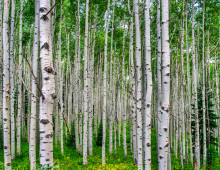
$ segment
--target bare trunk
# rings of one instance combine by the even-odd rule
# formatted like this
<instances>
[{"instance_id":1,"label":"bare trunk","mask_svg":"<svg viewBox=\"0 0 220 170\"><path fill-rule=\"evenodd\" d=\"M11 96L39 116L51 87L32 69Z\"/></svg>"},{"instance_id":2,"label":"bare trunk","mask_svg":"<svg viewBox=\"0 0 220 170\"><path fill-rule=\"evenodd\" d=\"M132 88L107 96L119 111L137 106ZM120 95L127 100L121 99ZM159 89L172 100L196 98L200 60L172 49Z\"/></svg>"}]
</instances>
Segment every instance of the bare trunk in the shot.
<instances>
[{"instance_id":1,"label":"bare trunk","mask_svg":"<svg viewBox=\"0 0 220 170\"><path fill-rule=\"evenodd\" d=\"M12 0L11 3L11 26L10 43L10 104L11 122L11 157L13 161L15 158L15 118L14 111L15 113L14 104L14 92L15 88L14 79L15 81L14 72L15 72L14 67L14 27L15 23L14 25L15 18L14 20L15 12L15 0ZM2 47L2 43L0 46L1 47ZM2 17L2 15L1 15L0 17ZM2 14L2 12L0 13ZM0 27L2 27L1 25ZM0 88L1 90L1 86Z\"/></svg>"},{"instance_id":2,"label":"bare trunk","mask_svg":"<svg viewBox=\"0 0 220 170\"><path fill-rule=\"evenodd\" d=\"M9 101L9 77L9 38L8 34L9 30L9 24L8 26L9 20L9 0L4 0L4 4L3 23L3 67L3 111L3 126L4 144L3 142L4 148L4 161L5 169L10 170L11 170L11 162L10 143L10 119L9 108L10 110Z\"/></svg>"},{"instance_id":3,"label":"bare trunk","mask_svg":"<svg viewBox=\"0 0 220 170\"><path fill-rule=\"evenodd\" d=\"M195 45L194 28L194 0L192 0L192 51L193 69L193 76L194 94L194 99L195 109L194 107L195 115L195 169L198 170L200 169L200 150L199 133L199 125L198 112L198 108L197 91L197 70L196 66L197 66L195 54Z\"/></svg>"},{"instance_id":4,"label":"bare trunk","mask_svg":"<svg viewBox=\"0 0 220 170\"><path fill-rule=\"evenodd\" d=\"M151 54L150 35L150 12L149 14L150 6L150 0L146 0L145 3L145 74L147 82L145 83L147 84L146 89L147 87L145 94L144 99L144 117L145 115L144 137L145 155L145 169L151 169L151 114L152 94L152 80L151 61Z\"/></svg>"},{"instance_id":5,"label":"bare trunk","mask_svg":"<svg viewBox=\"0 0 220 170\"><path fill-rule=\"evenodd\" d=\"M87 138L88 132L87 128L88 120L88 86L88 75L87 77L88 71L88 24L89 0L86 0L86 8L85 25L85 35L84 52L84 94L83 111L84 115L83 128L83 165L86 165L87 163Z\"/></svg>"},{"instance_id":6,"label":"bare trunk","mask_svg":"<svg viewBox=\"0 0 220 170\"><path fill-rule=\"evenodd\" d=\"M32 64L33 72L34 75L32 75L32 94L34 94L36 97L37 95L37 87L36 83L34 76L37 77L37 72L38 54L39 38L38 40L39 34L39 0L35 0L35 20L34 33L33 52ZM31 168L32 170L36 169L36 123L37 103L37 98L32 95L31 98L31 113L30 132L30 145L29 143L30 148L29 152L30 156L30 162Z\"/></svg>"},{"instance_id":7,"label":"bare trunk","mask_svg":"<svg viewBox=\"0 0 220 170\"><path fill-rule=\"evenodd\" d=\"M41 94L40 101L40 113L39 117L40 127L40 166L44 166L45 165L49 167L53 166L53 131L52 114L54 99L56 98L55 89L55 82L54 77L55 71L53 67L52 54L52 45L50 33L50 25L51 13L47 14L51 7L50 6L50 0L41 0L40 3L40 9L39 7L40 15L40 50L41 65L42 77L42 90L43 97Z\"/></svg>"},{"instance_id":8,"label":"bare trunk","mask_svg":"<svg viewBox=\"0 0 220 170\"><path fill-rule=\"evenodd\" d=\"M136 102L137 114L137 160L138 168L139 170L143 169L142 150L142 86L141 79L142 75L141 60L141 33L140 29L139 12L139 4L138 0L134 0L133 2L134 7L135 19L136 37L136 48L135 52L136 64L136 96L137 104Z\"/></svg>"},{"instance_id":9,"label":"bare trunk","mask_svg":"<svg viewBox=\"0 0 220 170\"><path fill-rule=\"evenodd\" d=\"M161 124L161 140L159 148L159 170L167 169L168 165L168 148L170 147L169 140L169 119L170 99L170 58L169 37L169 4L168 0L164 0L163 2L162 0L162 67L162 79L161 83L162 87L162 91L161 112L161 121L159 121Z\"/></svg>"},{"instance_id":10,"label":"bare trunk","mask_svg":"<svg viewBox=\"0 0 220 170\"><path fill-rule=\"evenodd\" d=\"M103 85L103 119L102 117L103 125L103 129L102 146L102 165L105 165L105 153L106 137L106 118L107 104L106 106L107 102L107 47L108 33L109 17L109 12L110 0L108 0L108 8L106 12L106 16L104 17L106 17L105 26L105 38L104 55L104 68Z\"/></svg>"}]
</instances>

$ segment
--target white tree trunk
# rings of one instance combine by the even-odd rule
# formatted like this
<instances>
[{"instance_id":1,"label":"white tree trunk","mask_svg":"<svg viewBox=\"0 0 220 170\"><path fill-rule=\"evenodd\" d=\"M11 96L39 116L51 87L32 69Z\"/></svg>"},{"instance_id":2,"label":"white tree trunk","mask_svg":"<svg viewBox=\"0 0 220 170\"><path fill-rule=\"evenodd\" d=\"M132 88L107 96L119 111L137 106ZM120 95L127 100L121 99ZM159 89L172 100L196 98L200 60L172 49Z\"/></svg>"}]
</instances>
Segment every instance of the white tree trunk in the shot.
<instances>
[{"instance_id":1,"label":"white tree trunk","mask_svg":"<svg viewBox=\"0 0 220 170\"><path fill-rule=\"evenodd\" d=\"M88 36L88 24L89 0L86 0L86 8L85 25L85 35L84 52L84 94L83 111L84 115L83 128L83 165L86 165L87 163L87 141L88 129L87 131L88 123L88 89L88 76L87 78L88 70Z\"/></svg>"},{"instance_id":2,"label":"white tree trunk","mask_svg":"<svg viewBox=\"0 0 220 170\"><path fill-rule=\"evenodd\" d=\"M187 55L186 53L187 63L187 87L188 103L188 120L189 118L188 123L190 125L188 125L190 145L190 159L192 166L193 164L193 157L192 140L191 123L191 115L192 111L191 106L191 82L190 65L189 57L188 36L188 29L187 24L188 14L188 10L186 13L186 27L185 25L186 32L185 30L186 34L186 49ZM188 2L187 5L185 6L188 6Z\"/></svg>"},{"instance_id":3,"label":"white tree trunk","mask_svg":"<svg viewBox=\"0 0 220 170\"><path fill-rule=\"evenodd\" d=\"M10 143L10 115L9 108L10 110L9 101L9 77L9 34L8 36L9 28L9 24L8 26L9 20L9 0L4 0L4 4L3 23L3 76L4 74L3 79L3 131L4 141L3 145L4 151L4 161L5 169L10 170L11 170L11 162Z\"/></svg>"},{"instance_id":4,"label":"white tree trunk","mask_svg":"<svg viewBox=\"0 0 220 170\"><path fill-rule=\"evenodd\" d=\"M34 77L37 77L38 58L39 43L39 4L39 0L35 0L35 20L34 33L33 52L32 64L33 74L35 75L32 75L32 93L33 95L31 97L31 112L30 131L29 147L30 160L31 170L37 169L36 168L36 121L37 105L37 100L35 96L37 96L37 83Z\"/></svg>"},{"instance_id":5,"label":"white tree trunk","mask_svg":"<svg viewBox=\"0 0 220 170\"><path fill-rule=\"evenodd\" d=\"M106 117L107 105L106 107L107 101L107 46L108 34L109 18L109 14L110 0L108 0L108 6L107 10L105 14L106 19L105 24L105 37L104 54L104 68L103 85L103 119L102 117L103 125L103 129L102 146L102 165L105 165L105 153L106 137Z\"/></svg>"},{"instance_id":6,"label":"white tree trunk","mask_svg":"<svg viewBox=\"0 0 220 170\"><path fill-rule=\"evenodd\" d=\"M40 50L41 65L42 77L42 92L43 96L41 96L40 101L40 113L39 117L40 127L40 166L47 165L50 167L53 163L53 131L52 114L54 99L56 98L55 89L55 83L54 76L55 72L53 67L52 54L52 44L50 34L50 23L51 15L50 13L46 15L46 14L50 9L50 0L41 0L40 3L40 9L39 7L40 15Z\"/></svg>"},{"instance_id":7,"label":"white tree trunk","mask_svg":"<svg viewBox=\"0 0 220 170\"><path fill-rule=\"evenodd\" d=\"M142 75L141 62L141 33L140 29L139 12L139 4L138 0L134 0L133 2L135 17L136 38L136 48L135 52L136 64L136 96L137 104L136 102L137 114L137 160L138 168L139 170L143 169L142 152L142 113L141 114L142 108L142 85L141 79Z\"/></svg>"},{"instance_id":8,"label":"white tree trunk","mask_svg":"<svg viewBox=\"0 0 220 170\"><path fill-rule=\"evenodd\" d=\"M11 3L11 26L10 43L10 105L11 123L11 157L13 161L15 158L15 126L14 103L14 91L15 87L14 82L15 77L14 76L15 69L14 68L14 27L15 5L15 0L12 0ZM0 45L1 48L3 46L1 45ZM2 15L0 16L1 17L2 17ZM1 86L0 88L1 90Z\"/></svg>"},{"instance_id":9,"label":"white tree trunk","mask_svg":"<svg viewBox=\"0 0 220 170\"><path fill-rule=\"evenodd\" d=\"M3 82L3 53L2 51L3 49L2 46L3 48L2 44L3 46L2 41L2 27L3 29L2 24L3 24L2 20L2 16L1 14L0 16L0 82ZM2 122L3 116L3 100L0 100L0 125L2 125L3 121ZM0 12L2 15L3 9L3 2L5 1L1 0L0 1ZM3 92L4 91L0 90L0 99L3 99ZM3 89L3 85L4 84L0 83L0 89ZM4 130L2 129L0 129L0 130Z\"/></svg>"},{"instance_id":10,"label":"white tree trunk","mask_svg":"<svg viewBox=\"0 0 220 170\"><path fill-rule=\"evenodd\" d=\"M145 156L145 169L151 169L151 114L152 94L152 80L151 61L151 54L150 35L150 16L149 12L150 8L150 0L146 0L145 3L145 74L147 81L147 87L144 98L144 114L145 118L144 131L144 135Z\"/></svg>"},{"instance_id":11,"label":"white tree trunk","mask_svg":"<svg viewBox=\"0 0 220 170\"><path fill-rule=\"evenodd\" d=\"M21 122L22 100L22 84L21 80L22 74L22 60L23 56L22 51L22 25L23 9L23 0L21 2L20 13L20 17L19 34L19 72L18 89L18 103L17 120L16 124L17 128L17 155L20 155L21 141Z\"/></svg>"},{"instance_id":12,"label":"white tree trunk","mask_svg":"<svg viewBox=\"0 0 220 170\"><path fill-rule=\"evenodd\" d=\"M206 147L206 101L205 103L206 99L206 65L205 48L205 0L203 2L203 21L202 25L203 33L203 39L202 56L202 67L203 65L202 71L203 75L202 76L202 101L203 107L202 105L203 111L203 168L206 168L207 150L206 152L207 148Z\"/></svg>"},{"instance_id":13,"label":"white tree trunk","mask_svg":"<svg viewBox=\"0 0 220 170\"><path fill-rule=\"evenodd\" d=\"M162 82L162 91L161 112L161 135L161 139L159 149L159 170L162 170L167 169L168 165L168 147L170 146L169 141L169 119L170 99L170 58L169 37L169 4L168 0L163 0L162 3Z\"/></svg>"},{"instance_id":14,"label":"white tree trunk","mask_svg":"<svg viewBox=\"0 0 220 170\"><path fill-rule=\"evenodd\" d=\"M193 70L193 76L194 94L194 102L195 106L194 110L195 114L195 169L198 170L200 169L200 150L199 133L199 125L198 112L198 108L197 91L197 70L196 66L197 66L195 55L195 45L194 28L194 0L192 0L192 52Z\"/></svg>"}]
</instances>

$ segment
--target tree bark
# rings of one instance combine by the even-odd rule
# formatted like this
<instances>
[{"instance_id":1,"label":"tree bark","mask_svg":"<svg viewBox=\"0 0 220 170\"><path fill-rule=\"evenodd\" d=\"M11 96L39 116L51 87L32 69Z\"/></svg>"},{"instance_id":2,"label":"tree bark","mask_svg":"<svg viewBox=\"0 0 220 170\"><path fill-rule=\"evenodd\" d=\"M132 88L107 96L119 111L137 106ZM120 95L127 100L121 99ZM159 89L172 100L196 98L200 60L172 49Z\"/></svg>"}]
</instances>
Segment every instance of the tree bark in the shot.
<instances>
[{"instance_id":1,"label":"tree bark","mask_svg":"<svg viewBox=\"0 0 220 170\"><path fill-rule=\"evenodd\" d=\"M55 89L55 82L54 77L55 71L53 67L52 54L52 45L50 33L50 25L51 13L46 14L50 9L50 0L41 0L40 3L40 9L39 7L40 15L40 56L41 60L42 82L42 92L43 96L40 97L40 114L39 119L40 125L40 165L41 167L45 165L50 168L53 164L53 131L52 114L54 99L56 98Z\"/></svg>"},{"instance_id":2,"label":"tree bark","mask_svg":"<svg viewBox=\"0 0 220 170\"><path fill-rule=\"evenodd\" d=\"M144 135L145 141L144 139L145 153L145 169L151 169L151 115L152 95L152 80L151 61L151 53L150 34L150 12L149 14L150 6L150 0L146 0L145 3L145 76L147 80L146 85L147 83L146 89L147 87L145 94L144 99L144 114L145 118Z\"/></svg>"},{"instance_id":3,"label":"tree bark","mask_svg":"<svg viewBox=\"0 0 220 170\"><path fill-rule=\"evenodd\" d=\"M162 79L161 83L162 87L162 91L161 112L161 122L160 120L161 126L161 140L159 148L159 170L166 169L167 169L168 165L168 148L170 147L169 140L169 119L170 99L170 58L169 37L169 4L168 0L164 0L163 2L162 0L162 68Z\"/></svg>"},{"instance_id":4,"label":"tree bark","mask_svg":"<svg viewBox=\"0 0 220 170\"><path fill-rule=\"evenodd\" d=\"M199 133L199 124L198 111L198 107L197 90L197 70L196 66L197 66L195 55L195 45L194 28L194 0L192 0L192 51L193 69L193 76L194 94L194 102L195 106L194 110L195 114L195 169L198 170L200 169L200 150Z\"/></svg>"},{"instance_id":5,"label":"tree bark","mask_svg":"<svg viewBox=\"0 0 220 170\"><path fill-rule=\"evenodd\" d=\"M134 0L133 2L134 7L135 19L136 37L136 48L135 52L136 64L136 96L137 104L136 102L137 114L137 160L138 168L139 170L143 169L142 152L142 113L141 114L142 108L142 86L141 79L142 75L141 60L141 33L140 29L139 12L139 4L138 0Z\"/></svg>"},{"instance_id":6,"label":"tree bark","mask_svg":"<svg viewBox=\"0 0 220 170\"><path fill-rule=\"evenodd\" d=\"M35 0L35 20L34 33L33 52L32 64L33 72L34 75L32 75L32 94L34 94L36 97L37 95L37 87L36 83L34 76L37 77L38 56L39 42L38 36L39 38L39 0ZM37 169L36 168L36 123L37 103L37 98L32 95L31 98L31 112L30 131L30 141L29 145L30 149L29 148L30 156L30 160L31 170Z\"/></svg>"},{"instance_id":7,"label":"tree bark","mask_svg":"<svg viewBox=\"0 0 220 170\"><path fill-rule=\"evenodd\" d=\"M14 81L15 80L14 73L15 72L14 65L14 25L15 7L15 0L12 0L11 3L11 26L10 43L10 105L11 123L11 159L14 160L15 158L15 118L14 111L15 113L14 105L15 101L14 100L14 92L15 88ZM3 46L1 45L0 45L1 48ZM2 17L2 15L1 15L0 17ZM2 12L0 13L2 14ZM2 27L1 25L0 27ZM1 86L0 88L1 90Z\"/></svg>"},{"instance_id":8,"label":"tree bark","mask_svg":"<svg viewBox=\"0 0 220 170\"><path fill-rule=\"evenodd\" d=\"M83 128L83 165L86 165L87 163L87 142L88 128L87 130L88 124L88 97L88 75L87 77L88 71L88 24L89 0L86 0L86 8L85 25L85 35L84 52L84 94L83 111L84 115Z\"/></svg>"},{"instance_id":9,"label":"tree bark","mask_svg":"<svg viewBox=\"0 0 220 170\"><path fill-rule=\"evenodd\" d=\"M4 0L4 4L3 23L3 76L4 74L3 79L3 132L4 140L3 144L4 152L4 161L5 169L10 170L11 170L11 162L10 143L10 123L9 108L10 110L9 101L9 77L9 34L8 36L9 28L9 24L8 26L9 20L9 7L10 3L9 0Z\"/></svg>"},{"instance_id":10,"label":"tree bark","mask_svg":"<svg viewBox=\"0 0 220 170\"><path fill-rule=\"evenodd\" d=\"M103 125L103 129L102 146L102 165L105 165L105 153L106 137L106 121L107 101L107 46L108 34L109 18L109 14L110 0L108 0L108 5L107 10L105 15L106 19L105 24L105 38L104 55L104 68L103 85L103 119L102 117Z\"/></svg>"}]
</instances>

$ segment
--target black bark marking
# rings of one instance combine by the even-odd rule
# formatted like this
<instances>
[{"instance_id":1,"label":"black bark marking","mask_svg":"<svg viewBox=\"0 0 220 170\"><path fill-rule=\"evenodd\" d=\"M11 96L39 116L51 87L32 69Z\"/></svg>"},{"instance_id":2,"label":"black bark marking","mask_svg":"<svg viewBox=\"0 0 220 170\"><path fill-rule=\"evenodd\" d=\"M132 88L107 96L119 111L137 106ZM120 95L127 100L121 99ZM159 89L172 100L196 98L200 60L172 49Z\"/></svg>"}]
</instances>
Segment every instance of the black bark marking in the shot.
<instances>
[{"instance_id":1,"label":"black bark marking","mask_svg":"<svg viewBox=\"0 0 220 170\"><path fill-rule=\"evenodd\" d=\"M41 12L43 12L47 10L47 8L43 7L42 7L38 10Z\"/></svg>"},{"instance_id":2,"label":"black bark marking","mask_svg":"<svg viewBox=\"0 0 220 170\"><path fill-rule=\"evenodd\" d=\"M49 138L51 137L52 139L53 135L52 133L50 134L48 134L44 137Z\"/></svg>"},{"instance_id":3,"label":"black bark marking","mask_svg":"<svg viewBox=\"0 0 220 170\"><path fill-rule=\"evenodd\" d=\"M7 146L4 146L4 149L7 149Z\"/></svg>"},{"instance_id":4,"label":"black bark marking","mask_svg":"<svg viewBox=\"0 0 220 170\"><path fill-rule=\"evenodd\" d=\"M54 93L50 95L52 96L51 97L54 99L58 98L56 97L58 96Z\"/></svg>"},{"instance_id":5,"label":"black bark marking","mask_svg":"<svg viewBox=\"0 0 220 170\"><path fill-rule=\"evenodd\" d=\"M7 121L7 118L2 119L5 121Z\"/></svg>"},{"instance_id":6,"label":"black bark marking","mask_svg":"<svg viewBox=\"0 0 220 170\"><path fill-rule=\"evenodd\" d=\"M50 79L50 77L46 77L43 79L48 80Z\"/></svg>"},{"instance_id":7,"label":"black bark marking","mask_svg":"<svg viewBox=\"0 0 220 170\"><path fill-rule=\"evenodd\" d=\"M45 48L46 49L49 51L49 45L46 41L42 46L41 49Z\"/></svg>"},{"instance_id":8,"label":"black bark marking","mask_svg":"<svg viewBox=\"0 0 220 170\"><path fill-rule=\"evenodd\" d=\"M40 122L40 123L47 124L49 123L49 120L47 119L42 119Z\"/></svg>"},{"instance_id":9,"label":"black bark marking","mask_svg":"<svg viewBox=\"0 0 220 170\"><path fill-rule=\"evenodd\" d=\"M48 21L49 19L47 15L42 15L41 19L45 20L43 21Z\"/></svg>"}]
</instances>

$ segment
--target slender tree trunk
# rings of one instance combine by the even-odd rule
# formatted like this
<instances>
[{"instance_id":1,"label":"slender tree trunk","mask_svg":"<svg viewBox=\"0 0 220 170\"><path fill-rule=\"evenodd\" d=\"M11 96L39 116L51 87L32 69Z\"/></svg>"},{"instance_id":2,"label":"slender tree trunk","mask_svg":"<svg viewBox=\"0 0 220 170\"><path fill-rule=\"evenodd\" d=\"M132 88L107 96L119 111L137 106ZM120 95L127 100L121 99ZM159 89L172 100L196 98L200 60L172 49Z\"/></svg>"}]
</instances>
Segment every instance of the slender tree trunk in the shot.
<instances>
[{"instance_id":1,"label":"slender tree trunk","mask_svg":"<svg viewBox=\"0 0 220 170\"><path fill-rule=\"evenodd\" d=\"M53 165L53 131L52 114L54 99L56 98L55 89L55 82L54 77L55 71L53 67L52 54L52 44L50 34L50 25L51 13L47 14L51 7L50 6L50 0L41 0L40 3L40 9L39 7L40 14L39 18L41 18L40 21L40 50L41 65L42 77L42 94L40 98L40 114L39 119L40 125L40 166L42 166L46 165L50 167Z\"/></svg>"},{"instance_id":2,"label":"slender tree trunk","mask_svg":"<svg viewBox=\"0 0 220 170\"><path fill-rule=\"evenodd\" d=\"M157 117L158 125L157 129L158 128L157 145L158 161L159 159L159 148L161 140L161 122L161 103L162 99L161 84L162 79L161 74L161 43L161 27L160 10L161 12L160 5L160 0L157 0L157 43L158 49L157 53L158 57L157 62L157 70L158 86L158 103L157 108L158 113Z\"/></svg>"},{"instance_id":3,"label":"slender tree trunk","mask_svg":"<svg viewBox=\"0 0 220 170\"><path fill-rule=\"evenodd\" d=\"M142 90L141 79L142 75L141 62L141 34L140 30L139 11L139 4L138 0L134 0L133 2L134 7L135 19L136 37L136 48L135 52L136 64L136 91L136 98L137 102L136 106L137 110L137 158L138 168L139 170L143 169L142 152L142 113L141 114L142 108Z\"/></svg>"},{"instance_id":4,"label":"slender tree trunk","mask_svg":"<svg viewBox=\"0 0 220 170\"><path fill-rule=\"evenodd\" d=\"M18 89L18 103L17 120L16 124L17 128L17 155L20 155L21 141L21 121L22 105L22 84L21 80L22 74L22 56L23 58L22 49L22 25L23 9L23 0L21 2L20 13L20 17L19 34L19 72Z\"/></svg>"},{"instance_id":5,"label":"slender tree trunk","mask_svg":"<svg viewBox=\"0 0 220 170\"><path fill-rule=\"evenodd\" d=\"M169 4L168 0L164 0L163 2L162 0L162 79L161 83L162 87L162 91L161 112L161 133L161 140L159 148L159 170L167 169L168 165L168 147L170 146L169 141L169 119L170 99L170 58L169 37Z\"/></svg>"},{"instance_id":6,"label":"slender tree trunk","mask_svg":"<svg viewBox=\"0 0 220 170\"><path fill-rule=\"evenodd\" d=\"M3 126L4 144L3 142L4 148L4 161L5 169L10 170L11 170L11 162L10 143L10 117L9 108L10 110L9 101L9 90L10 88L9 81L9 38L8 31L9 33L9 7L10 3L9 0L4 0L4 4L3 23L3 76L4 74L3 79Z\"/></svg>"},{"instance_id":7,"label":"slender tree trunk","mask_svg":"<svg viewBox=\"0 0 220 170\"><path fill-rule=\"evenodd\" d=\"M186 13L186 24L185 29L186 29L185 33L186 31L186 52L187 52L186 56L187 60L187 87L188 103L188 120L189 118L188 125L189 132L190 148L190 159L192 166L193 164L193 154L192 143L192 139L191 122L191 115L192 111L191 106L191 81L190 66L189 55L188 38L188 29L187 24L188 14L188 10ZM187 6L188 8L188 0L187 1L186 7Z\"/></svg>"},{"instance_id":8,"label":"slender tree trunk","mask_svg":"<svg viewBox=\"0 0 220 170\"><path fill-rule=\"evenodd\" d=\"M34 75L32 75L32 94L33 94L36 96L37 96L37 85L34 76L37 77L37 70L38 56L39 38L38 40L39 32L39 0L35 0L35 20L34 33L33 52L32 64L33 72ZM29 143L30 150L29 148L30 156L30 162L31 168L32 170L36 169L36 122L37 102L37 98L32 95L31 98L31 113L30 132L30 145Z\"/></svg>"},{"instance_id":9,"label":"slender tree trunk","mask_svg":"<svg viewBox=\"0 0 220 170\"><path fill-rule=\"evenodd\" d=\"M194 28L194 0L192 0L192 51L193 69L193 79L194 91L195 109L194 107L195 115L195 169L198 170L200 169L200 150L199 133L199 126L198 109L197 91L197 72L196 65L197 65L195 57L195 45Z\"/></svg>"},{"instance_id":10,"label":"slender tree trunk","mask_svg":"<svg viewBox=\"0 0 220 170\"><path fill-rule=\"evenodd\" d=\"M110 154L112 154L113 146L113 138L112 133L113 135L112 131L113 125L113 109L114 111L113 106L113 81L112 66L113 62L112 64L113 48L113 41L114 25L114 15L115 1L113 1L113 5L112 18L111 38L111 42L110 59L110 112L109 129L109 150Z\"/></svg>"},{"instance_id":11,"label":"slender tree trunk","mask_svg":"<svg viewBox=\"0 0 220 170\"><path fill-rule=\"evenodd\" d=\"M202 61L203 65L203 69L202 67L203 70L202 83L203 81L202 86L203 84L202 91L202 101L203 107L202 105L203 111L203 168L206 168L206 166L207 153L206 148L207 150L206 146L206 95L205 97L206 93L206 83L205 81L206 77L205 79L206 73L206 65L205 48L205 0L203 2L203 21L202 25L203 33L203 46L202 51L203 63Z\"/></svg>"},{"instance_id":12,"label":"slender tree trunk","mask_svg":"<svg viewBox=\"0 0 220 170\"><path fill-rule=\"evenodd\" d=\"M106 137L106 118L107 104L106 106L107 102L107 46L108 34L109 18L109 14L110 0L108 0L108 7L106 12L105 31L105 38L104 55L104 69L103 86L103 116L102 120L103 122L103 129L102 146L102 165L105 165L105 153Z\"/></svg>"},{"instance_id":13,"label":"slender tree trunk","mask_svg":"<svg viewBox=\"0 0 220 170\"><path fill-rule=\"evenodd\" d=\"M63 149L64 151L63 144L63 111L64 113L63 108L63 76L64 72L63 74L62 69L61 52L61 43L62 45L61 38L61 33L62 29L61 31L62 24L61 26L62 20L62 2L61 0L61 4L60 11L61 9L60 16L59 30L58 41L58 61L59 65L58 69L59 67L58 73L59 71L59 95L60 107L59 111L60 115L59 113L60 121L60 139L61 151L62 155L64 153Z\"/></svg>"},{"instance_id":14,"label":"slender tree trunk","mask_svg":"<svg viewBox=\"0 0 220 170\"><path fill-rule=\"evenodd\" d=\"M88 132L87 128L88 118L88 84L88 76L87 78L88 70L88 24L89 0L86 0L86 8L85 25L85 35L84 52L84 94L83 111L84 115L83 128L83 165L86 165L87 163L87 138Z\"/></svg>"},{"instance_id":15,"label":"slender tree trunk","mask_svg":"<svg viewBox=\"0 0 220 170\"><path fill-rule=\"evenodd\" d=\"M3 54L2 49L3 51L2 36L2 28L3 30L2 24L3 24L2 20L2 16L1 14L0 16L0 82L3 82ZM0 100L0 125L4 124L3 123L3 100ZM0 12L2 15L3 9L3 5L4 7L3 2L5 1L1 0L0 1ZM3 92L4 91L0 90L0 99L3 99ZM3 83L0 83L0 89L3 89ZM4 129L0 129L2 132L3 130Z\"/></svg>"},{"instance_id":16,"label":"slender tree trunk","mask_svg":"<svg viewBox=\"0 0 220 170\"><path fill-rule=\"evenodd\" d=\"M10 43L10 104L11 122L11 157L13 161L15 158L15 118L14 111L15 113L14 104L14 91L15 87L14 82L15 77L14 76L14 42L14 27L15 5L15 0L12 0L11 3L11 26ZM2 43L0 46L1 47L2 47ZM2 17L2 15L0 16L1 17ZM1 90L1 86L0 88Z\"/></svg>"},{"instance_id":17,"label":"slender tree trunk","mask_svg":"<svg viewBox=\"0 0 220 170\"><path fill-rule=\"evenodd\" d=\"M145 148L145 169L151 169L151 114L152 94L152 80L151 61L151 54L150 35L150 12L149 14L150 6L150 0L146 0L145 3L145 74L147 81L147 87L144 98L144 107L145 125L144 130L145 140L145 144L144 142Z\"/></svg>"}]
</instances>

